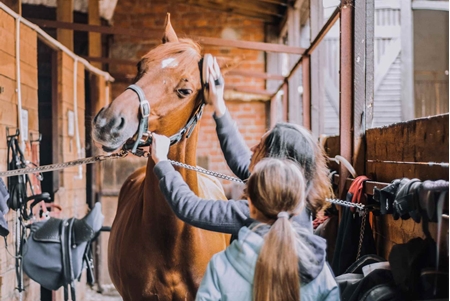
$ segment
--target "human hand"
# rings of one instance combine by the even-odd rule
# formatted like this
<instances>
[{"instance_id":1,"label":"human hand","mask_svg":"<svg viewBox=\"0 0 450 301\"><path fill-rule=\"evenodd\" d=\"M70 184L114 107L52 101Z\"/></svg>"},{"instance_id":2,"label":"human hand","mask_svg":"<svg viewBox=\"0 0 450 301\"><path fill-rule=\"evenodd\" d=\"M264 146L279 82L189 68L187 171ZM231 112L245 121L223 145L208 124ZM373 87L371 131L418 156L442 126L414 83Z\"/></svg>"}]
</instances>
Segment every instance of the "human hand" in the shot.
<instances>
[{"instance_id":1,"label":"human hand","mask_svg":"<svg viewBox=\"0 0 450 301\"><path fill-rule=\"evenodd\" d=\"M155 163L157 163L161 161L167 161L168 159L167 155L168 155L170 144L170 139L166 136L153 133L152 134L151 156Z\"/></svg>"},{"instance_id":2,"label":"human hand","mask_svg":"<svg viewBox=\"0 0 450 301\"><path fill-rule=\"evenodd\" d=\"M225 113L226 109L225 101L223 97L224 93L224 81L218 64L216 58L214 58L212 66L208 66L208 71L209 75L208 80L208 88L206 92L205 99L205 103L213 105L215 113L217 117L221 117Z\"/></svg>"}]
</instances>

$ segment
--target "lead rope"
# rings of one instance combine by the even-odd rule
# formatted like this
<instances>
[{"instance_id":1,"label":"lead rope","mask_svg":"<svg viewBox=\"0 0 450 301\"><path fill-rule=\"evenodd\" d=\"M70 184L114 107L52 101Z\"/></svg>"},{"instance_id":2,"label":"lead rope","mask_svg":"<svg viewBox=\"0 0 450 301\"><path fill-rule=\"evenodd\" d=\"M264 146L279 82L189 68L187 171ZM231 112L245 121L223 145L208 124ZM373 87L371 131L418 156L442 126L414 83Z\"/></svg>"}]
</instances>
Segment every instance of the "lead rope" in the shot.
<instances>
[{"instance_id":1,"label":"lead rope","mask_svg":"<svg viewBox=\"0 0 450 301\"><path fill-rule=\"evenodd\" d=\"M104 161L110 159L119 159L127 156L129 152L124 150L119 151L119 152L108 155L101 155L67 162L41 166L30 168L25 168L1 172L0 173L0 177L9 177L32 173L41 173L64 169L67 168L85 164L90 164ZM244 183L246 182L238 178L215 172L199 167L198 167L172 160L168 160L172 165L191 170L208 175L234 182L240 183ZM327 202L349 207L355 207L360 210L365 210L365 205L363 204L350 202L338 199L326 198ZM133 155L146 158L150 157L150 153L141 149L137 149L137 152Z\"/></svg>"}]
</instances>

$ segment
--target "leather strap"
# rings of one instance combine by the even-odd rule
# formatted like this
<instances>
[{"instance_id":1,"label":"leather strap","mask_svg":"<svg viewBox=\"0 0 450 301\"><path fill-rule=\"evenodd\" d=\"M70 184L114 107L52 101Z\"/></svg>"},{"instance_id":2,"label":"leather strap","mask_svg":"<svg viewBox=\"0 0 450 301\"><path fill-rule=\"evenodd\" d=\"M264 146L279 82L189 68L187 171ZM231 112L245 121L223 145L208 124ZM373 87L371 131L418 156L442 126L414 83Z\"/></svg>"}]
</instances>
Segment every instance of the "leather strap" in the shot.
<instances>
[{"instance_id":1,"label":"leather strap","mask_svg":"<svg viewBox=\"0 0 450 301\"><path fill-rule=\"evenodd\" d=\"M150 114L150 105L147 99L146 98L144 93L140 87L134 84L131 85L126 88L129 89L135 92L138 96L139 103L140 107L140 114L141 118L139 124L138 130L138 134L135 142L132 148L132 153L135 153L142 137L144 133L146 133L148 129L148 118Z\"/></svg>"},{"instance_id":2,"label":"leather strap","mask_svg":"<svg viewBox=\"0 0 450 301\"><path fill-rule=\"evenodd\" d=\"M123 150L129 150L131 146L131 153L136 153L138 147L151 145L152 141L151 136L147 137L145 142L141 142L142 136L148 132L148 118L150 114L150 105L142 89L134 83L126 88L132 90L137 94L140 105L140 112L141 118L140 120L136 138L132 146L128 144L124 145ZM199 62L200 77L202 85L201 93L202 101L184 127L175 134L170 137L170 145L178 143L186 133L186 138L189 138L202 115L205 104L204 100L205 98L205 90L207 87L207 77L204 70L206 68L203 57Z\"/></svg>"}]
</instances>

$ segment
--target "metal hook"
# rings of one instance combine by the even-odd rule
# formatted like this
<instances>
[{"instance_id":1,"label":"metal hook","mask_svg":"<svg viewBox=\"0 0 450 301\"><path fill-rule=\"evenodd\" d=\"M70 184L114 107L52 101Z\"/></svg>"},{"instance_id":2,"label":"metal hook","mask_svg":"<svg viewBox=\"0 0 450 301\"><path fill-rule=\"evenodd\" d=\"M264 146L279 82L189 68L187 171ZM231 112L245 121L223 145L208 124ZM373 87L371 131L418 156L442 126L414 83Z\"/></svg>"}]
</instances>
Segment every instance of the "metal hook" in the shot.
<instances>
[{"instance_id":1,"label":"metal hook","mask_svg":"<svg viewBox=\"0 0 450 301\"><path fill-rule=\"evenodd\" d=\"M349 161L348 161L343 157L339 155L336 155L335 158L330 158L328 159L336 162L336 163L344 165L346 168L350 173L353 177L354 178L358 177L357 176L357 174L355 170L352 165L351 165Z\"/></svg>"},{"instance_id":2,"label":"metal hook","mask_svg":"<svg viewBox=\"0 0 450 301\"><path fill-rule=\"evenodd\" d=\"M42 134L38 132L38 138L33 140L33 134L34 133L30 132L30 143L39 142L41 142L42 138Z\"/></svg>"},{"instance_id":3,"label":"metal hook","mask_svg":"<svg viewBox=\"0 0 450 301\"><path fill-rule=\"evenodd\" d=\"M9 132L10 128L8 127L6 127L7 138L12 138L17 137L20 135L20 131L17 127L15 130L15 134L10 135Z\"/></svg>"}]
</instances>

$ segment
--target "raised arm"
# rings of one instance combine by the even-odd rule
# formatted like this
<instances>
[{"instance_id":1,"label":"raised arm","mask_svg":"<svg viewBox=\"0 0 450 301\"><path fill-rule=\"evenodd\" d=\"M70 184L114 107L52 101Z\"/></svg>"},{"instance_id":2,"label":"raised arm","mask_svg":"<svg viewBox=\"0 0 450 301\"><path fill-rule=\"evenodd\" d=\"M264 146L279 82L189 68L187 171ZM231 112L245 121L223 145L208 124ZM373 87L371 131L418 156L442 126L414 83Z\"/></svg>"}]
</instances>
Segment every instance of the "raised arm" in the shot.
<instances>
[{"instance_id":1,"label":"raised arm","mask_svg":"<svg viewBox=\"0 0 450 301\"><path fill-rule=\"evenodd\" d=\"M156 164L154 168L154 171L159 180L159 185L161 190L172 209L178 218L191 225L208 230L213 231L233 234L237 234L240 229L249 216L249 210L247 201L243 200L239 201L206 200L200 198L194 194L181 176L173 167L167 159L167 155L170 144L169 139L164 136L153 134L153 140L151 150L151 155Z\"/></svg>"},{"instance_id":2,"label":"raised arm","mask_svg":"<svg viewBox=\"0 0 450 301\"><path fill-rule=\"evenodd\" d=\"M216 122L216 132L217 132L221 147L228 165L235 175L242 179L247 179L250 174L248 170L252 153L246 144L235 123L227 110L223 96L224 84L219 67L215 58L212 66L208 67L209 73L209 84L205 99L206 103L212 105L214 109L214 118ZM220 84L215 85L215 81Z\"/></svg>"},{"instance_id":3,"label":"raised arm","mask_svg":"<svg viewBox=\"0 0 450 301\"><path fill-rule=\"evenodd\" d=\"M175 170L169 161L161 161L155 165L154 171L159 180L159 186L167 201L178 218L187 223L193 226L212 231L233 234L237 234L249 216L249 210L247 201L243 200L236 201L232 200L225 201L221 200L212 200L202 199L194 194L178 172Z\"/></svg>"}]
</instances>

